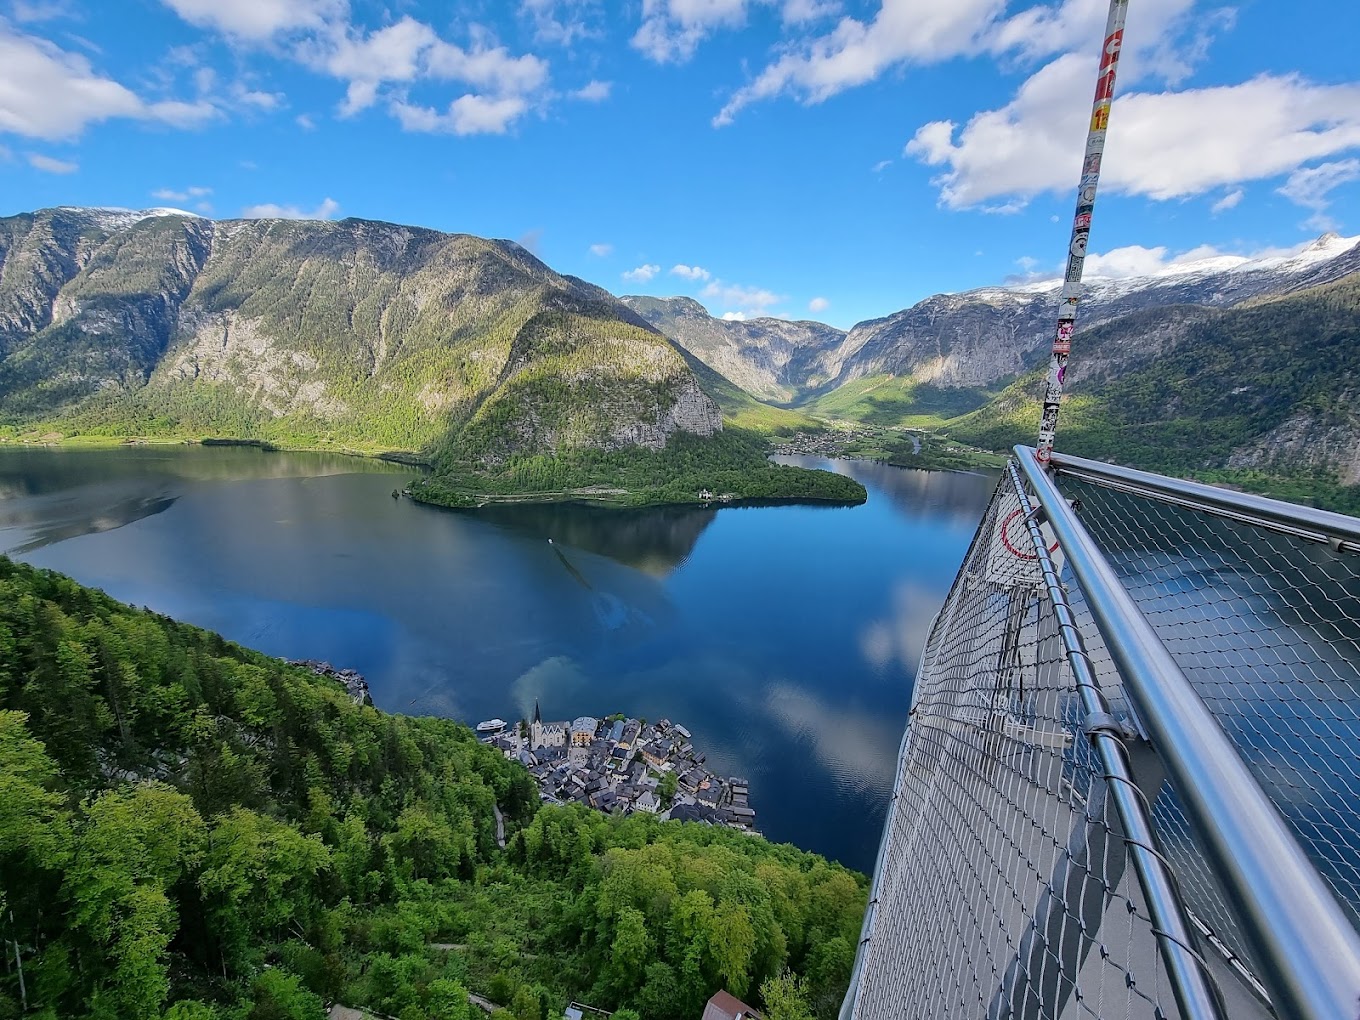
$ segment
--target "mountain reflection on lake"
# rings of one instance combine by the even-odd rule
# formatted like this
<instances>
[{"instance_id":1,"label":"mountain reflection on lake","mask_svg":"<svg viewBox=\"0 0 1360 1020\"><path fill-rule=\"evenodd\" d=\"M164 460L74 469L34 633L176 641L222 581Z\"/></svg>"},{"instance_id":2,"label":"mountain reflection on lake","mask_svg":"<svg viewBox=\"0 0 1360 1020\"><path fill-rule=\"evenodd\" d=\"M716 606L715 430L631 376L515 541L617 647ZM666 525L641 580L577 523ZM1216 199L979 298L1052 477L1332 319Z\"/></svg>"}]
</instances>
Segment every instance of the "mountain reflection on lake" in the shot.
<instances>
[{"instance_id":1,"label":"mountain reflection on lake","mask_svg":"<svg viewBox=\"0 0 1360 1020\"><path fill-rule=\"evenodd\" d=\"M972 536L994 480L980 475L909 471L869 463L783 458L852 475L870 490L863 507L670 508L627 512L575 506L514 506L472 513L424 507L390 497L412 472L375 462L315 454L272 454L233 448L159 447L90 451L0 449L0 549L29 562L64 572L124 600L210 628L274 655L323 659L364 672L379 708L465 719L528 716L537 698L546 718L621 712L682 722L717 771L748 776L761 831L865 869L872 867L920 645Z\"/></svg>"}]
</instances>

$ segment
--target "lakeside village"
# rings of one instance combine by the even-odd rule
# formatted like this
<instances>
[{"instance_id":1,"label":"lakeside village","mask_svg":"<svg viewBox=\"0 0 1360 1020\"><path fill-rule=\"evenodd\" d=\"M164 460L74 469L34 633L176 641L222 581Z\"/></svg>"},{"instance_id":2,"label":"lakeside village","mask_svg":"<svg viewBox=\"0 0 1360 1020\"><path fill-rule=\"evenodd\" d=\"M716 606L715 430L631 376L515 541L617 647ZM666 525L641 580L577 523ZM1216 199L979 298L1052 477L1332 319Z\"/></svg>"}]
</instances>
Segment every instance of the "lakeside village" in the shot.
<instances>
[{"instance_id":1,"label":"lakeside village","mask_svg":"<svg viewBox=\"0 0 1360 1020\"><path fill-rule=\"evenodd\" d=\"M701 822L756 833L755 812L749 805L749 781L738 777L720 778L704 766L706 756L695 751L686 728L663 718L652 724L618 715L601 720L586 715L571 722L543 722L537 701L532 721L513 726L498 718L477 725L478 739L526 766L538 785L542 801L555 804L581 803L606 813L648 812L661 818ZM361 673L315 660L287 660L341 685L355 705L372 704L367 682Z\"/></svg>"},{"instance_id":2,"label":"lakeside village","mask_svg":"<svg viewBox=\"0 0 1360 1020\"><path fill-rule=\"evenodd\" d=\"M522 762L537 782L543 802L555 804L580 803L606 813L625 814L642 811L666 819L703 822L755 833L755 811L749 805L749 780L737 777L721 779L704 766L706 756L694 750L688 729L663 718L653 723L620 715L599 719L586 715L569 722L543 722L536 700L533 720L512 725L496 718L479 724L476 729L481 741L497 748L508 758Z\"/></svg>"}]
</instances>

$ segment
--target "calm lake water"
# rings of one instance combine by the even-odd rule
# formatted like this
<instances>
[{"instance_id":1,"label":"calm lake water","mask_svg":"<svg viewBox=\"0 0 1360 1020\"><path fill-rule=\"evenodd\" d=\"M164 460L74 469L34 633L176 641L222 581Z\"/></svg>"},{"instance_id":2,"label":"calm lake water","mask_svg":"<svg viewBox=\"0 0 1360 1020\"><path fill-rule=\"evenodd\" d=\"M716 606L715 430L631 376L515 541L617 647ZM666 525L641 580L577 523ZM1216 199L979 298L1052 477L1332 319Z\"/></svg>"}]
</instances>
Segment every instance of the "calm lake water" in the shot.
<instances>
[{"instance_id":1,"label":"calm lake water","mask_svg":"<svg viewBox=\"0 0 1360 1020\"><path fill-rule=\"evenodd\" d=\"M323 659L364 672L380 709L477 720L528 716L539 699L545 719L617 712L682 722L717 770L749 776L760 829L772 840L789 841L865 870L872 868L922 640L972 536L994 481L981 475L910 471L864 463L784 458L849 474L869 488L869 502L857 508L781 507L618 512L580 507L519 507L475 514L440 510L390 498L411 473L374 462L317 454L273 454L242 448L172 447L96 451L0 449L0 551L278 656Z\"/></svg>"}]
</instances>

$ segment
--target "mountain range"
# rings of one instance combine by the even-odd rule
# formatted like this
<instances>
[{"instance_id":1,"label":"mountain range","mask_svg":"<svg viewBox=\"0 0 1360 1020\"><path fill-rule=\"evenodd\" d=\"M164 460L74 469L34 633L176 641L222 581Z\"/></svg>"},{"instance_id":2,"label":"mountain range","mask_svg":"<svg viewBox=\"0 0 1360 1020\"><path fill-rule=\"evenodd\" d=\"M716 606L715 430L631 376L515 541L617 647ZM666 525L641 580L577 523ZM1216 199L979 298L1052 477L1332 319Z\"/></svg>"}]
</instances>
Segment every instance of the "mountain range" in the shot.
<instances>
[{"instance_id":1,"label":"mountain range","mask_svg":"<svg viewBox=\"0 0 1360 1020\"><path fill-rule=\"evenodd\" d=\"M1085 289L1067 382L1069 393L1060 427L1060 449L1163 471L1200 474L1265 486L1286 495L1360 508L1360 386L1360 238L1326 234L1299 250L1252 259L1226 255L1177 261L1145 276L1090 279ZM623 302L707 364L769 399L814 415L888 425L923 425L989 450L1033 439L1056 314L1059 280L1026 280L954 294L935 295L891 315L859 323L844 334L817 323L762 319L734 322L707 317L691 299L621 298Z\"/></svg>"},{"instance_id":2,"label":"mountain range","mask_svg":"<svg viewBox=\"0 0 1360 1020\"><path fill-rule=\"evenodd\" d=\"M574 451L661 451L677 435L717 441L725 423L785 432L830 418L936 428L961 441L993 449L1030 438L1037 415L1038 371L1048 360L1059 281L1035 278L934 297L844 331L816 321L716 319L693 299L620 296L554 271L517 244L372 221L210 220L181 212L56 208L0 219L0 434L32 436L47 430L120 436L227 436L414 452L428 458L484 468ZM1360 239L1327 234L1303 249L1255 259L1225 256L1175 261L1146 276L1089 279L1081 309L1059 447L1169 471L1257 473L1344 487L1360 484L1360 416L1357 405Z\"/></svg>"}]
</instances>

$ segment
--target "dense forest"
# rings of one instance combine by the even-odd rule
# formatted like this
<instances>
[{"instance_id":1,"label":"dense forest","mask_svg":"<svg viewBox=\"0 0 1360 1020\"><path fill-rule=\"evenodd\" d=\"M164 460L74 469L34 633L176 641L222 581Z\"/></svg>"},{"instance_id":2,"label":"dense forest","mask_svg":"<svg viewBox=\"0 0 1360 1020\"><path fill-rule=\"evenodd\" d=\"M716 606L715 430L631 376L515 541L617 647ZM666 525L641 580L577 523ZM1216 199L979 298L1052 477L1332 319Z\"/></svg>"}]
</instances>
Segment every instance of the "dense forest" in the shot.
<instances>
[{"instance_id":1,"label":"dense forest","mask_svg":"<svg viewBox=\"0 0 1360 1020\"><path fill-rule=\"evenodd\" d=\"M0 1017L70 1017L187 1020L316 1020L332 1000L405 1020L457 1020L484 1015L468 1001L469 990L502 1007L506 1020L549 1020L573 997L633 1018L696 1019L710 993L722 987L764 1006L771 1020L833 1017L848 978L866 894L864 877L797 849L720 828L539 806L532 778L452 721L391 715L354 703L332 682L151 612L130 608L64 577L0 559L0 956ZM495 811L505 816L507 845L498 846Z\"/></svg>"},{"instance_id":2,"label":"dense forest","mask_svg":"<svg viewBox=\"0 0 1360 1020\"><path fill-rule=\"evenodd\" d=\"M868 496L862 484L836 473L772 464L767 459L768 439L755 433L730 427L713 437L703 438L676 432L661 452L629 448L613 450L583 449L562 452L556 456L517 455L496 466L469 463L448 455L439 462L436 474L412 483L410 493L422 501L455 507L477 506L498 496L536 495L631 506L698 502L701 490L743 501L814 500L850 504L863 503Z\"/></svg>"}]
</instances>

